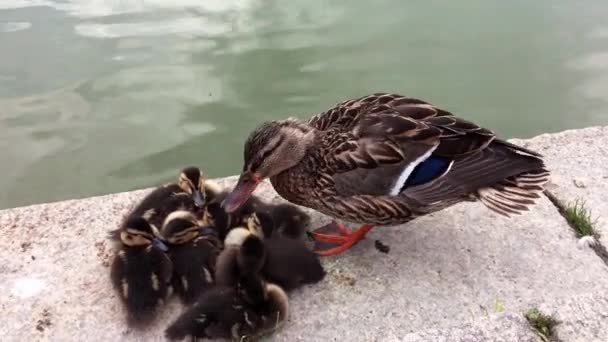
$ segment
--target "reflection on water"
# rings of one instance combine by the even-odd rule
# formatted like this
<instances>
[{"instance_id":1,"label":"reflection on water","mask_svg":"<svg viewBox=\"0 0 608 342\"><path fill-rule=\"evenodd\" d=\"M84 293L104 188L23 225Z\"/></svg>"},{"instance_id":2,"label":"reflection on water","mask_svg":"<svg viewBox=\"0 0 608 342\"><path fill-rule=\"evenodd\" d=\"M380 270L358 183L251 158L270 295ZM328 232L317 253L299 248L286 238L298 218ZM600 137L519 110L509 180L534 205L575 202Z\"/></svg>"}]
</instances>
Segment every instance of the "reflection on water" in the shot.
<instances>
[{"instance_id":1,"label":"reflection on water","mask_svg":"<svg viewBox=\"0 0 608 342\"><path fill-rule=\"evenodd\" d=\"M608 122L608 25L608 3L591 1L584 7L560 0L493 2L478 0L465 4L447 1L410 3L396 0L373 2L350 0L326 2L317 0L285 2L252 0L70 0L8 0L0 2L0 42L3 52L0 67L0 207L4 207L127 190L153 185L173 178L177 169L188 164L199 165L213 177L240 172L243 142L249 131L263 120L292 116L305 118L344 99L378 91L393 91L423 98L510 136L529 136L543 132Z\"/></svg>"}]
</instances>

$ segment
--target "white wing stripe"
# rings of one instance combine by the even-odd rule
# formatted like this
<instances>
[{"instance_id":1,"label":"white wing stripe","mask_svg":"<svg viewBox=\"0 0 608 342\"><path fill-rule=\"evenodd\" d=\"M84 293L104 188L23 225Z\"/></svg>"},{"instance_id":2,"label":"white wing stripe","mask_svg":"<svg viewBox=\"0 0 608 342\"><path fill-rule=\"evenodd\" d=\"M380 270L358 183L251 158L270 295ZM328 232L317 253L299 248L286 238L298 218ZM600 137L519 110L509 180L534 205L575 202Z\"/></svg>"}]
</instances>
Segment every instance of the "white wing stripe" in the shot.
<instances>
[{"instance_id":1,"label":"white wing stripe","mask_svg":"<svg viewBox=\"0 0 608 342\"><path fill-rule=\"evenodd\" d=\"M427 159L438 146L437 145L410 163L406 165L406 166L399 176L397 180L394 184L390 191L390 196L397 196L411 174L414 168L418 165L423 161Z\"/></svg>"}]
</instances>

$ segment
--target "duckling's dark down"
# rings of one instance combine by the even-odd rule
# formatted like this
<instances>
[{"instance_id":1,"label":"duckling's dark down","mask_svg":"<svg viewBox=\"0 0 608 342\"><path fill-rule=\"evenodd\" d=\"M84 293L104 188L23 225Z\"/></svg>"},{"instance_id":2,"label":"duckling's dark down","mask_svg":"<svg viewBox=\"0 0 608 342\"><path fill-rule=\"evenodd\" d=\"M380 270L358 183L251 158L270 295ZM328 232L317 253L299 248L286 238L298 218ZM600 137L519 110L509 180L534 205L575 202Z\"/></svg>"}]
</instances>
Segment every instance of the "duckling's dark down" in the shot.
<instances>
[{"instance_id":1,"label":"duckling's dark down","mask_svg":"<svg viewBox=\"0 0 608 342\"><path fill-rule=\"evenodd\" d=\"M269 281L279 285L288 291L305 284L312 284L320 281L325 277L325 272L317 255L311 250L306 245L301 239L291 238L302 236L304 227L298 221L292 226L285 226L279 231L273 227L267 227L275 222L264 213L257 213L260 222L263 226L261 229L265 232L271 231L272 235L264 239L264 244L266 251L266 259L261 271L261 274ZM290 220L286 220L285 223L289 223Z\"/></svg>"},{"instance_id":2,"label":"duckling's dark down","mask_svg":"<svg viewBox=\"0 0 608 342\"><path fill-rule=\"evenodd\" d=\"M205 178L201 170L196 167L187 167L182 170L176 183L171 183L159 187L147 195L132 211L130 215L143 217L149 221L154 227L160 227L163 223L166 217L172 212L178 210L187 210L194 213L202 212L205 204L212 200L219 193L219 189L215 183Z\"/></svg>"},{"instance_id":3,"label":"duckling's dark down","mask_svg":"<svg viewBox=\"0 0 608 342\"><path fill-rule=\"evenodd\" d=\"M125 223L123 227L117 234L120 240L120 247L115 256L111 268L111 279L114 287L125 306L128 314L126 319L130 325L140 327L152 321L158 308L162 305L168 294L168 285L172 272L172 263L160 248L161 244L155 239L153 230L146 220L140 217L131 217Z\"/></svg>"},{"instance_id":4,"label":"duckling's dark down","mask_svg":"<svg viewBox=\"0 0 608 342\"><path fill-rule=\"evenodd\" d=\"M207 224L215 227L219 233L220 239L224 240L231 229L236 227L240 227L246 225L246 219L255 212L266 210L267 206L261 199L256 196L252 196L237 210L229 214L225 210L222 206L223 199L229 194L225 191L217 194L212 201L210 201L205 210L205 219Z\"/></svg>"},{"instance_id":5,"label":"duckling's dark down","mask_svg":"<svg viewBox=\"0 0 608 342\"><path fill-rule=\"evenodd\" d=\"M233 286L216 285L201 296L193 306L176 319L177 320L166 329L165 336L171 340L181 340L188 336L195 338L230 338L243 341L253 340L278 328L286 319L289 309L288 297L280 287L274 284L265 283L258 275L251 274L241 279L244 280L238 284L238 290Z\"/></svg>"},{"instance_id":6,"label":"duckling's dark down","mask_svg":"<svg viewBox=\"0 0 608 342\"><path fill-rule=\"evenodd\" d=\"M295 239L302 239L310 223L310 216L297 206L287 203L283 203L276 205L268 206L267 210L271 217L272 221L270 224L272 225L272 230L280 233L284 237Z\"/></svg>"},{"instance_id":7,"label":"duckling's dark down","mask_svg":"<svg viewBox=\"0 0 608 342\"><path fill-rule=\"evenodd\" d=\"M215 276L216 284L226 286L236 286L241 276L249 274L256 274L261 270L266 258L266 250L264 244L261 239L254 235L246 228L239 227L231 230L224 242L224 248L219 255L217 259Z\"/></svg>"},{"instance_id":8,"label":"duckling's dark down","mask_svg":"<svg viewBox=\"0 0 608 342\"><path fill-rule=\"evenodd\" d=\"M191 304L199 297L201 293L213 285L216 259L221 249L221 243L214 229L210 227L200 227L194 215L187 211L176 211L169 215L162 226L161 234L169 244L169 256L173 264L173 274L172 283L175 291L185 304Z\"/></svg>"},{"instance_id":9,"label":"duckling's dark down","mask_svg":"<svg viewBox=\"0 0 608 342\"><path fill-rule=\"evenodd\" d=\"M273 231L272 227L265 226L273 223L269 215L264 213L256 213L248 219L248 228L236 228L230 231L225 241L225 249L220 253L216 267L216 282L226 285L234 284L237 279L235 275L253 273L259 269L260 274L267 280L280 286L288 291L304 284L316 283L324 278L325 272L317 256L311 250L307 248L303 241L285 237L274 231L269 238L261 238L266 234Z\"/></svg>"}]
</instances>

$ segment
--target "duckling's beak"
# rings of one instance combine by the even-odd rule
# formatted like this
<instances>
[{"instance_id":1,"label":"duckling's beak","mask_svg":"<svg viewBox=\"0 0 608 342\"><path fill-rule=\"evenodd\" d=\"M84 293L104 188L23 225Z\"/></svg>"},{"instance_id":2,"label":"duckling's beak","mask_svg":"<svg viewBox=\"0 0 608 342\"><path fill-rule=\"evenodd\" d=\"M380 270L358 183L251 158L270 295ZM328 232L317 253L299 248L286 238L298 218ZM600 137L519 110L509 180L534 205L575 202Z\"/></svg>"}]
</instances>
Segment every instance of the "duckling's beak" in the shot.
<instances>
[{"instance_id":1,"label":"duckling's beak","mask_svg":"<svg viewBox=\"0 0 608 342\"><path fill-rule=\"evenodd\" d=\"M205 204L206 200L206 198L205 193L199 190L194 190L192 194L195 206L199 208L203 208Z\"/></svg>"},{"instance_id":2,"label":"duckling's beak","mask_svg":"<svg viewBox=\"0 0 608 342\"><path fill-rule=\"evenodd\" d=\"M235 187L230 194L228 194L222 203L222 206L227 213L232 213L244 204L249 198L262 179L255 174L249 172L245 172L241 174L241 175Z\"/></svg>"},{"instance_id":3,"label":"duckling's beak","mask_svg":"<svg viewBox=\"0 0 608 342\"><path fill-rule=\"evenodd\" d=\"M157 238L154 238L152 242L153 246L159 249L164 252L166 252L170 249L168 247L164 242Z\"/></svg>"}]
</instances>

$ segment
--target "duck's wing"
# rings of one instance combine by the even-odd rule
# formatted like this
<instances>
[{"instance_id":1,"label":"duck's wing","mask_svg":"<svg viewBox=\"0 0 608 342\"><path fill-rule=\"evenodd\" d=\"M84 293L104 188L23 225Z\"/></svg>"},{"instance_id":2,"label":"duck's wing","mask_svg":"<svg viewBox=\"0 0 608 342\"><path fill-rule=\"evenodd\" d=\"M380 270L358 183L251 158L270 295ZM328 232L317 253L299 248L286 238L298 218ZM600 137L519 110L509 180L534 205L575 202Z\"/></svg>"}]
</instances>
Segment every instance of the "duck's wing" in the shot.
<instances>
[{"instance_id":1,"label":"duck's wing","mask_svg":"<svg viewBox=\"0 0 608 342\"><path fill-rule=\"evenodd\" d=\"M337 194L342 197L365 195L406 197L424 205L461 198L480 189L493 186L502 181L526 172L545 172L543 163L536 153L497 139L493 132L429 104L405 99L397 100L367 108L350 131L341 134L330 152L326 154Z\"/></svg>"},{"instance_id":2,"label":"duck's wing","mask_svg":"<svg viewBox=\"0 0 608 342\"><path fill-rule=\"evenodd\" d=\"M483 149L495 138L492 132L430 105L416 102L410 103L409 98L367 108L350 130L333 136L330 151L326 152L326 158L338 191L341 195L398 195L418 165L428 160L436 160L445 164L436 168L437 175L430 175L430 179L439 176L454 159Z\"/></svg>"}]
</instances>

